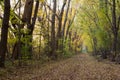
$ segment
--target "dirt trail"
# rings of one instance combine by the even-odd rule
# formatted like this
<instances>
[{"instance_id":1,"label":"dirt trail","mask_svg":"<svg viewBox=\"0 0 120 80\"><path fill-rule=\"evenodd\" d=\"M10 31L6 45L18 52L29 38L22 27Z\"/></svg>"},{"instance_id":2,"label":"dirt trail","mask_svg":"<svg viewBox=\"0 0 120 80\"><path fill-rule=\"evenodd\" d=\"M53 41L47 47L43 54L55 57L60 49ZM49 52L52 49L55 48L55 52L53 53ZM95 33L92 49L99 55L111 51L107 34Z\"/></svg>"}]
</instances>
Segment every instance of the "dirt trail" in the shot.
<instances>
[{"instance_id":1,"label":"dirt trail","mask_svg":"<svg viewBox=\"0 0 120 80\"><path fill-rule=\"evenodd\" d=\"M13 76L10 79L9 77L6 79L5 80L35 80L120 80L120 65L116 65L112 63L110 65L109 61L108 63L103 62L99 62L94 58L93 57L88 55L89 54L80 54L68 59L57 62L48 63L42 66L35 66L34 69L32 68L24 70L23 71L23 72L19 70L19 73L10 76ZM9 76L11 75L7 75Z\"/></svg>"}]
</instances>

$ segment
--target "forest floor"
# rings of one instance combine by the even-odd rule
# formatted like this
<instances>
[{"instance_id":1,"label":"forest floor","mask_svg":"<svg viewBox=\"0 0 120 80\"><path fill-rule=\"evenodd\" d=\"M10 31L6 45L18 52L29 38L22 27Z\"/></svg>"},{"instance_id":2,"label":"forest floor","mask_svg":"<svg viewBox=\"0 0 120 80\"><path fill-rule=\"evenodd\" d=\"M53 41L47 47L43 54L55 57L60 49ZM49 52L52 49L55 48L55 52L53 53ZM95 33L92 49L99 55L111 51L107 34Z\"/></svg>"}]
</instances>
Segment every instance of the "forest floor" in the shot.
<instances>
[{"instance_id":1,"label":"forest floor","mask_svg":"<svg viewBox=\"0 0 120 80\"><path fill-rule=\"evenodd\" d=\"M110 62L105 60L99 61L93 57L87 54L79 54L70 58L58 61L51 61L41 65L42 64L38 64L31 66L20 68L19 69L17 68L14 70L8 70L8 73L7 73L3 76L0 77L0 80L120 80L120 65Z\"/></svg>"}]
</instances>

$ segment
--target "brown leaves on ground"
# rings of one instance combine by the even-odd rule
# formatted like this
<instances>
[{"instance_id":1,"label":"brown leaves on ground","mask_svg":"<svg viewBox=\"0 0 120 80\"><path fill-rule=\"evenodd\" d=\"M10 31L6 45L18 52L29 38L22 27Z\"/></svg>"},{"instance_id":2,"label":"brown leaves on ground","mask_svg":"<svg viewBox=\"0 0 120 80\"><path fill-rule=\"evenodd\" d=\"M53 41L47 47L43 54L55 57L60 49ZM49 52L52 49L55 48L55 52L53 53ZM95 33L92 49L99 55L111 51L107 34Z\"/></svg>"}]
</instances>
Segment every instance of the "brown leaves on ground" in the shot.
<instances>
[{"instance_id":1,"label":"brown leaves on ground","mask_svg":"<svg viewBox=\"0 0 120 80\"><path fill-rule=\"evenodd\" d=\"M89 54L80 54L68 59L60 61L52 62L47 63L42 65L38 64L37 64L34 66L27 68L29 67L19 69L19 70L17 69L10 74L10 73L5 76L4 78L1 78L1 80L120 80L120 65L117 65L113 63L108 62L104 63L106 62L99 62L94 58L93 57L88 55Z\"/></svg>"}]
</instances>

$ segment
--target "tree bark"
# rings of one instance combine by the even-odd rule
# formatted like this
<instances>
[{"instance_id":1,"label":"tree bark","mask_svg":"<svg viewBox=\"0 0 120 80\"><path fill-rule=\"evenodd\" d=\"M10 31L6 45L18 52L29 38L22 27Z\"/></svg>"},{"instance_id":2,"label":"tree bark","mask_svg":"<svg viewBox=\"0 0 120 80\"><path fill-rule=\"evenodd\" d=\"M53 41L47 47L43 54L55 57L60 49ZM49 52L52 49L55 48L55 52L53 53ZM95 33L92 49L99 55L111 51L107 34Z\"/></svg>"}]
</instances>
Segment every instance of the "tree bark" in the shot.
<instances>
[{"instance_id":1,"label":"tree bark","mask_svg":"<svg viewBox=\"0 0 120 80\"><path fill-rule=\"evenodd\" d=\"M29 43L32 43L32 36L35 24L37 16L39 5L39 0L36 1L34 13L33 18L32 17L33 6L34 0L26 0L25 7L24 8L24 12L22 18L23 23L26 23L27 25L27 29L29 30L27 34L24 33L20 36L23 36L24 39L25 37L29 38L27 43L23 43L22 42L21 47L27 45L28 48L29 49L24 52L28 51L26 52L28 52L28 56L30 60L32 57L32 44ZM15 49L13 50L13 54L13 55L18 54L15 52L17 51L19 51L18 48L19 47L15 47ZM20 27L23 28L24 28L25 24L20 24ZM13 56L14 59L16 56ZM16 44L14 45L16 46ZM15 51L14 50L17 50Z\"/></svg>"},{"instance_id":2,"label":"tree bark","mask_svg":"<svg viewBox=\"0 0 120 80\"><path fill-rule=\"evenodd\" d=\"M116 24L117 24L116 21L116 0L113 0L112 3L113 3L112 10L112 25L113 37L114 35L113 40L113 61L114 61L117 54L117 47L118 39L117 41L118 37L118 31L119 29Z\"/></svg>"},{"instance_id":3,"label":"tree bark","mask_svg":"<svg viewBox=\"0 0 120 80\"><path fill-rule=\"evenodd\" d=\"M59 16L59 20L58 29L56 42L56 50L59 50L57 49L62 50L62 23L64 10L67 0L65 0L62 6L62 8Z\"/></svg>"},{"instance_id":4,"label":"tree bark","mask_svg":"<svg viewBox=\"0 0 120 80\"><path fill-rule=\"evenodd\" d=\"M29 40L31 44L33 40L32 38L34 37L32 36L35 24L37 16L39 5L39 0L37 0L36 3L34 13L34 15L32 19L32 22L28 28L30 30L28 34L29 37L30 35L30 39ZM29 45L29 51L28 49L29 55L30 60L32 57L32 45ZM31 13L32 13L32 12L31 11Z\"/></svg>"},{"instance_id":5,"label":"tree bark","mask_svg":"<svg viewBox=\"0 0 120 80\"><path fill-rule=\"evenodd\" d=\"M68 15L70 7L71 0L69 0L68 2L67 11L66 9L65 19L63 24L62 35L64 38L65 34L65 29L68 18Z\"/></svg>"},{"instance_id":6,"label":"tree bark","mask_svg":"<svg viewBox=\"0 0 120 80\"><path fill-rule=\"evenodd\" d=\"M7 42L8 32L9 24L10 10L10 0L4 0L4 16L2 24L1 38L0 47L0 67L5 67L5 59L7 48Z\"/></svg>"},{"instance_id":7,"label":"tree bark","mask_svg":"<svg viewBox=\"0 0 120 80\"><path fill-rule=\"evenodd\" d=\"M56 12L57 2L56 0L53 0L53 10L52 17L51 30L51 52L49 56L53 58L56 58L55 53L56 49L56 45L55 32L55 25L56 21L55 23L55 18L56 14L55 16Z\"/></svg>"}]
</instances>

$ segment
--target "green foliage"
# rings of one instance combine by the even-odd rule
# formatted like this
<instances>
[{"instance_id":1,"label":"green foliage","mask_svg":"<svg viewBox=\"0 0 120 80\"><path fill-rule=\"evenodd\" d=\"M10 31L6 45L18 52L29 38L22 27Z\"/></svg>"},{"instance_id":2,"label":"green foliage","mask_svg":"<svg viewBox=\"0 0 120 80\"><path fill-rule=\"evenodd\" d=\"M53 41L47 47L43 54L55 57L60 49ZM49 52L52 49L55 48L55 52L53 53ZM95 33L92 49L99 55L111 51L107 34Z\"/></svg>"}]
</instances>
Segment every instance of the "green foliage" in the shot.
<instances>
[{"instance_id":1,"label":"green foliage","mask_svg":"<svg viewBox=\"0 0 120 80\"><path fill-rule=\"evenodd\" d=\"M65 58L70 57L75 53L71 51L73 50L70 50L70 40L68 38L64 43L64 49L63 53L64 51L63 55ZM71 47L73 46L72 44Z\"/></svg>"},{"instance_id":2,"label":"green foliage","mask_svg":"<svg viewBox=\"0 0 120 80\"><path fill-rule=\"evenodd\" d=\"M14 45L17 40L16 38L11 38L13 39L8 39L9 46L10 45Z\"/></svg>"},{"instance_id":3,"label":"green foliage","mask_svg":"<svg viewBox=\"0 0 120 80\"><path fill-rule=\"evenodd\" d=\"M111 15L111 11L110 13L105 6L104 8L105 4L99 4L99 1L98 0L94 1L96 0L89 0L89 4L87 1L87 3L84 1L80 1L81 3L80 9L78 11L79 13L77 15L75 25L74 24L75 28L74 26L73 29L77 28L77 31L80 32L78 33L82 35L81 39L83 43L83 45L86 45L87 46L89 51L94 51L94 49L95 47L98 51L101 48L106 50L110 49L112 45L111 46L113 38L113 37L111 29L111 24L108 18L109 16L109 19ZM108 16L105 14L108 13ZM102 5L102 7L99 6ZM109 10L109 7L108 8Z\"/></svg>"},{"instance_id":4,"label":"green foliage","mask_svg":"<svg viewBox=\"0 0 120 80\"><path fill-rule=\"evenodd\" d=\"M29 59L29 55L28 57L29 53L29 46L26 45L21 47L21 51L22 59L26 60Z\"/></svg>"}]
</instances>

